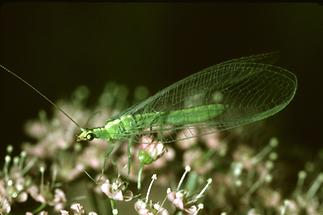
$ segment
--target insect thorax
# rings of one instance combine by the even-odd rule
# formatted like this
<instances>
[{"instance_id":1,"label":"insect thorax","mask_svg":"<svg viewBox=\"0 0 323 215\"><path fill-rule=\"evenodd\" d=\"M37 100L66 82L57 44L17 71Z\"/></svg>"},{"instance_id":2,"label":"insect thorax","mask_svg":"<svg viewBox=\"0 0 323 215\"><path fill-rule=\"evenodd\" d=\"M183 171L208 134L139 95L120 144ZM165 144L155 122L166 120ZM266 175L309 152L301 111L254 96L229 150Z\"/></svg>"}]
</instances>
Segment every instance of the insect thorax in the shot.
<instances>
[{"instance_id":1,"label":"insect thorax","mask_svg":"<svg viewBox=\"0 0 323 215\"><path fill-rule=\"evenodd\" d=\"M117 119L107 122L107 124L103 127L93 129L94 134L95 132L96 138L104 139L109 141L118 140L127 137L132 134L135 133L137 125L136 120L130 115L126 115L128 116L123 116Z\"/></svg>"}]
</instances>

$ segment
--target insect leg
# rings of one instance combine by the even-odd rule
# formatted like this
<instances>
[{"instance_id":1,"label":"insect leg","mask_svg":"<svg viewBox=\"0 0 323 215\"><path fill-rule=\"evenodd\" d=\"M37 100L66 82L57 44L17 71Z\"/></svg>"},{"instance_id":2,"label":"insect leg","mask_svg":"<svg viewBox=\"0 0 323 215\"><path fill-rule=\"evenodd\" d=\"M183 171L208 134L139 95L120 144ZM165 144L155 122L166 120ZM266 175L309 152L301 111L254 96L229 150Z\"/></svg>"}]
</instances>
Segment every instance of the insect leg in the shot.
<instances>
[{"instance_id":1,"label":"insect leg","mask_svg":"<svg viewBox=\"0 0 323 215\"><path fill-rule=\"evenodd\" d=\"M128 170L128 177L130 173L130 172L132 157L132 149L135 138L135 136L131 136L128 142L128 146L127 150L128 154L127 152L128 156L128 166L127 164Z\"/></svg>"},{"instance_id":2,"label":"insect leg","mask_svg":"<svg viewBox=\"0 0 323 215\"><path fill-rule=\"evenodd\" d=\"M104 159L103 164L102 170L101 173L102 177L104 175L104 171L106 167L107 160L113 156L113 155L117 150L121 144L122 143L118 142L113 144L109 143L107 149L107 150L103 159ZM114 166L115 165L115 161L112 159L111 158L111 162Z\"/></svg>"}]
</instances>

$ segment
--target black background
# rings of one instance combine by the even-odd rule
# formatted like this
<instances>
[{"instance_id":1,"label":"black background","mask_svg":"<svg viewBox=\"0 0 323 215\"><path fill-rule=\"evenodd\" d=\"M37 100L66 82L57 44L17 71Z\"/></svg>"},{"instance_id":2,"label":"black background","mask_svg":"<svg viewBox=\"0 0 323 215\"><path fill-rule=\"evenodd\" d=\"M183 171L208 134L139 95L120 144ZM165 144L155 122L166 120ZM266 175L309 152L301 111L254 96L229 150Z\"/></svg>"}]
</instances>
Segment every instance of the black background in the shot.
<instances>
[{"instance_id":1,"label":"black background","mask_svg":"<svg viewBox=\"0 0 323 215\"><path fill-rule=\"evenodd\" d=\"M269 3L227 3L176 3L170 4L160 3L12 3L2 4L0 11L0 63L10 68L53 100L68 96L77 85L84 84L90 88L93 95L97 95L107 81L112 80L126 84L131 89L138 85L145 85L153 93L203 68L232 58L276 50L280 51L280 59L278 64L291 71L297 75L299 83L297 94L287 109L267 120L269 125L276 129L275 133L291 150L297 146L302 153L314 154L322 145L322 129L323 41L323 6L318 4L290 3L279 4ZM20 145L26 138L23 132L23 123L27 120L36 117L38 110L43 109L50 111L52 107L43 99L23 84L4 72L0 72L1 86L1 158L7 144Z\"/></svg>"}]
</instances>

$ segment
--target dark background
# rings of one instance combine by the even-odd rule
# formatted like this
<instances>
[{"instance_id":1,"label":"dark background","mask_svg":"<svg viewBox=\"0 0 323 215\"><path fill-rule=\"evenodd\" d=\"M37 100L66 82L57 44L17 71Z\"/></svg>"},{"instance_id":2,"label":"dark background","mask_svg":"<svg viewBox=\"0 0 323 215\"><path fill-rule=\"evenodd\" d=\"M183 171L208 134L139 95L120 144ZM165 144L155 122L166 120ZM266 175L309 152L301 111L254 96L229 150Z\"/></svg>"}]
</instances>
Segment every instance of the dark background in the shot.
<instances>
[{"instance_id":1,"label":"dark background","mask_svg":"<svg viewBox=\"0 0 323 215\"><path fill-rule=\"evenodd\" d=\"M275 129L275 133L287 147L313 156L322 145L322 112L323 108L322 95L323 77L322 73L323 49L323 6L316 4L280 4L260 3L228 4L212 3L205 4L189 3L168 4L160 3L98 3L94 4L84 3L6 3L0 7L0 63L10 68L53 100L67 96L80 84L86 84L96 96L107 81L112 80L126 84L131 89L140 84L148 87L153 93L203 68L232 58L276 50L280 51L280 59L278 64L291 71L297 75L299 83L297 94L288 108L266 121ZM36 117L38 110L43 109L50 111L52 107L43 99L23 84L4 72L0 72L1 82L1 160L7 144L19 145L26 139L22 128L25 121Z\"/></svg>"}]
</instances>

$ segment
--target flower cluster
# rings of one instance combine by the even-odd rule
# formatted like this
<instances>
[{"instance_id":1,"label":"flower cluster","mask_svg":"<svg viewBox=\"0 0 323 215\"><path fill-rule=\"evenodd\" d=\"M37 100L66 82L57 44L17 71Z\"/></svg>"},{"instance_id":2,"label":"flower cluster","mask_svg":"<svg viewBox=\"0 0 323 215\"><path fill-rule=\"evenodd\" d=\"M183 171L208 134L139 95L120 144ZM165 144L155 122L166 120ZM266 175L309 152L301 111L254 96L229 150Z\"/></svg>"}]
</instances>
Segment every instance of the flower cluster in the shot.
<instances>
[{"instance_id":1,"label":"flower cluster","mask_svg":"<svg viewBox=\"0 0 323 215\"><path fill-rule=\"evenodd\" d=\"M55 214L68 215L125 214L156 215L187 214L193 215L202 214L279 214L283 215L303 213L313 215L320 214L323 210L323 173L320 164L323 159L323 154L317 159L305 164L301 167L294 183L284 181L290 173L286 171L290 166L279 159L278 146L282 147L277 138L273 137L263 146L256 144L246 137L253 131L241 128L225 132L214 130L210 133L208 128L170 129L157 135L144 133L136 138L132 145L128 145L128 140L121 140L115 144L102 140L94 140L88 143L76 143L75 138L79 128L57 110L50 118L44 111L40 111L37 119L28 121L25 126L26 133L34 140L23 144L21 154L14 155L12 146L7 146L7 154L0 175L0 214ZM79 87L68 100L63 100L56 102L66 113L73 113L72 118L85 127L94 127L101 126L110 118L117 114L128 106L128 92L127 87L109 82L95 104L91 106L88 105L89 90L83 86ZM141 86L135 89L133 104L147 97L147 89ZM113 152L105 157L111 145L115 146ZM161 140L175 138L173 143L166 143ZM159 199L156 201L150 200L151 195L155 200L159 193ZM153 182L159 189L152 188ZM152 174L151 183L147 181ZM31 205L26 208L19 205ZM181 175L184 166L186 170ZM90 175L97 175L95 179ZM289 186L286 190L285 184Z\"/></svg>"}]
</instances>

